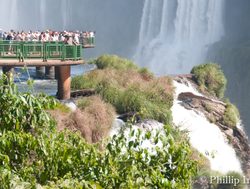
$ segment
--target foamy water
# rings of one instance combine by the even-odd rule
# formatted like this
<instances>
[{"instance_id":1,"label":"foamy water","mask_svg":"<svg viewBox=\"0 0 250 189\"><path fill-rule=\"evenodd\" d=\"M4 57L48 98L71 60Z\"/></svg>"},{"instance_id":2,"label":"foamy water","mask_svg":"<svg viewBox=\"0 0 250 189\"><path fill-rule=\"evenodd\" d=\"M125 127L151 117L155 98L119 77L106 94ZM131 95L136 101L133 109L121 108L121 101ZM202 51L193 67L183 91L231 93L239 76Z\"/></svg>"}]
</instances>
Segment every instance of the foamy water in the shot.
<instances>
[{"instance_id":1,"label":"foamy water","mask_svg":"<svg viewBox=\"0 0 250 189\"><path fill-rule=\"evenodd\" d=\"M160 136L164 137L166 133L162 132L164 125L154 120L146 120L142 123L137 124L130 127L120 119L116 119L113 124L109 136L112 137L115 135L119 135L122 131L124 135L126 144L127 143L128 145L130 141L137 141L137 136L140 131L139 140L140 145L139 148L142 149L147 149L150 154L156 154L156 148L168 148L168 146L163 146L163 143ZM150 132L150 136L148 139L146 136L148 132ZM154 138L159 138L158 142L155 142ZM134 132L134 135L131 135L132 132ZM128 149L122 149L125 151Z\"/></svg>"},{"instance_id":2,"label":"foamy water","mask_svg":"<svg viewBox=\"0 0 250 189\"><path fill-rule=\"evenodd\" d=\"M25 69L17 67L16 69L15 67L15 75L14 73L15 82L21 92L25 92L29 91L35 93L44 93L53 96L55 96L57 92L57 80L41 79L36 79L36 71L34 67L27 68ZM85 65L72 66L71 69L71 77L84 74L96 69L96 66L92 64L83 64ZM28 79L32 79L34 83L33 83L32 87L27 86L27 81ZM0 76L2 73L2 69L0 69Z\"/></svg>"},{"instance_id":3,"label":"foamy water","mask_svg":"<svg viewBox=\"0 0 250 189\"><path fill-rule=\"evenodd\" d=\"M173 118L173 122L182 130L187 130L190 138L191 145L210 160L211 168L213 170L218 171L222 173L226 173L230 171L234 171L242 173L241 164L237 157L234 149L229 145L227 140L225 136L218 127L214 124L210 123L202 113L198 113L192 110L188 110L183 107L177 99L178 94L182 92L191 92L199 96L203 96L198 92L190 85L188 86L174 81L174 86L176 87L176 91L174 103L172 109Z\"/></svg>"}]
</instances>

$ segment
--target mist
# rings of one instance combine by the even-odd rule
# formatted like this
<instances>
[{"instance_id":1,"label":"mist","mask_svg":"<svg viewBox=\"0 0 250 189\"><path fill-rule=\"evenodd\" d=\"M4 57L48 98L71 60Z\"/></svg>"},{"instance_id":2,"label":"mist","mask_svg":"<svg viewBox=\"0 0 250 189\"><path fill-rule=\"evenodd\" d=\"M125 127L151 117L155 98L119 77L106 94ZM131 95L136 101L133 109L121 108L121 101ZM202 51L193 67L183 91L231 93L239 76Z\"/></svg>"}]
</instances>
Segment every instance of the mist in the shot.
<instances>
[{"instance_id":1,"label":"mist","mask_svg":"<svg viewBox=\"0 0 250 189\"><path fill-rule=\"evenodd\" d=\"M204 61L207 53L208 47L220 39L224 35L223 20L225 1L223 0L205 0L201 1L195 0L190 0L168 1L162 0L154 1L146 0L144 5L138 47L135 55L135 59L140 65L148 67L158 75L171 74L181 74L189 72L192 68L194 66Z\"/></svg>"},{"instance_id":2,"label":"mist","mask_svg":"<svg viewBox=\"0 0 250 189\"><path fill-rule=\"evenodd\" d=\"M233 103L237 105L240 111L242 120L249 137L250 135L250 112L249 114L250 106L250 100L249 102L250 94L250 39L250 24L249 20L250 14L250 1L246 0L226 0L224 20L225 34L223 38L212 46L210 48L209 52L207 56L207 61L215 62L220 64L228 80L228 84L227 88L226 95Z\"/></svg>"},{"instance_id":3,"label":"mist","mask_svg":"<svg viewBox=\"0 0 250 189\"><path fill-rule=\"evenodd\" d=\"M87 30L96 31L96 49L86 51L85 57L89 58L98 56L105 53L116 54L128 57L132 55L138 40L138 36L143 5L143 0L107 0L103 1L97 0L31 0L0 0L1 7L0 8L0 14L1 18L0 23L0 28L7 30L13 29L18 30L42 30L49 29L62 31L65 30Z\"/></svg>"}]
</instances>

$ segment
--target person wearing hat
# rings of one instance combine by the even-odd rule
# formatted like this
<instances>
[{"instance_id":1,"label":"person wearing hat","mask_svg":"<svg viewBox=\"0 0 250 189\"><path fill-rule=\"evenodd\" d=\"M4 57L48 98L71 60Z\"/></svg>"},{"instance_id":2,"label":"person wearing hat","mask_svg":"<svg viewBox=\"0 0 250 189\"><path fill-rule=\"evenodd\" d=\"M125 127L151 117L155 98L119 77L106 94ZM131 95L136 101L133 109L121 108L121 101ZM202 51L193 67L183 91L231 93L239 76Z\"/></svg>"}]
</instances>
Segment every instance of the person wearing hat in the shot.
<instances>
[{"instance_id":1,"label":"person wearing hat","mask_svg":"<svg viewBox=\"0 0 250 189\"><path fill-rule=\"evenodd\" d=\"M45 39L44 39L46 42L49 41L50 37L49 30L46 30L45 35Z\"/></svg>"},{"instance_id":2,"label":"person wearing hat","mask_svg":"<svg viewBox=\"0 0 250 189\"><path fill-rule=\"evenodd\" d=\"M72 37L69 33L65 35L65 41L64 42L69 45L73 45L73 38Z\"/></svg>"}]
</instances>

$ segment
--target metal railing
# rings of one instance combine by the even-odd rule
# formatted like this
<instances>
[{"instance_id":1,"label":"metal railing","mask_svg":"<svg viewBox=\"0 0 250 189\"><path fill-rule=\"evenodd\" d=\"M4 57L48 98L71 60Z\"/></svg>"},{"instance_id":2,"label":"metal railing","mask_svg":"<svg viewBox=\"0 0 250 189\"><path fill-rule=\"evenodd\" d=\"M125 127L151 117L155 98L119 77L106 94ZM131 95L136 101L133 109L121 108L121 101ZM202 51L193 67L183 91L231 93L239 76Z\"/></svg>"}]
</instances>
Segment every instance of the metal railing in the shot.
<instances>
[{"instance_id":1,"label":"metal railing","mask_svg":"<svg viewBox=\"0 0 250 189\"><path fill-rule=\"evenodd\" d=\"M81 42L79 43L83 45L83 48L94 48L95 46L95 37L80 37L79 42Z\"/></svg>"},{"instance_id":2,"label":"metal railing","mask_svg":"<svg viewBox=\"0 0 250 189\"><path fill-rule=\"evenodd\" d=\"M3 40L5 41L0 41L0 58L5 59L19 59L19 61L23 61L26 59L42 59L43 61L52 60L54 59L63 61L67 60L71 60L75 61L80 60L83 58L83 49L82 51L83 46L81 45L69 45L65 44L62 42L44 42L12 41L7 41Z\"/></svg>"}]
</instances>

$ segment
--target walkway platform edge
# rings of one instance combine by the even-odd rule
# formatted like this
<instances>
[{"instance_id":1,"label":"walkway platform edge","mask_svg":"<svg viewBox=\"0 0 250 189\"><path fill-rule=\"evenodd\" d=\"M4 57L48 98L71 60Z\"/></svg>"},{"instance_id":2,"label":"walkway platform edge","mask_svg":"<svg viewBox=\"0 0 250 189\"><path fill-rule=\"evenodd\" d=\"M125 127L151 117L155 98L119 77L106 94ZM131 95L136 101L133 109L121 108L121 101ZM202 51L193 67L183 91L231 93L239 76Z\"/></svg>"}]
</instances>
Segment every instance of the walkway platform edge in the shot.
<instances>
[{"instance_id":1,"label":"walkway platform edge","mask_svg":"<svg viewBox=\"0 0 250 189\"><path fill-rule=\"evenodd\" d=\"M21 67L26 66L30 67L37 66L58 66L75 65L83 64L86 62L83 60L68 60L64 61L58 60L49 60L45 62L42 60L38 59L34 59L24 60L24 62L20 62L17 60L9 59L0 59L0 66L4 66Z\"/></svg>"}]
</instances>

